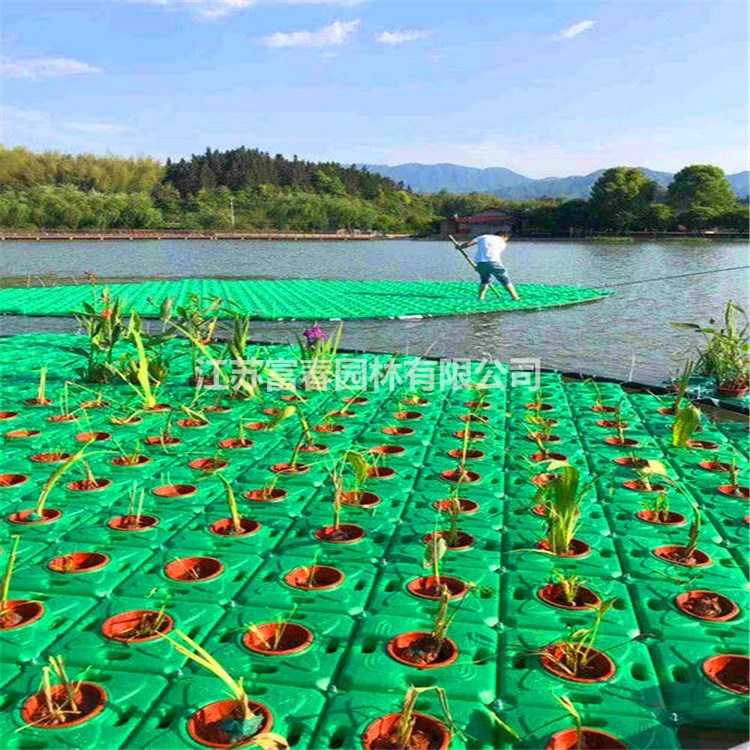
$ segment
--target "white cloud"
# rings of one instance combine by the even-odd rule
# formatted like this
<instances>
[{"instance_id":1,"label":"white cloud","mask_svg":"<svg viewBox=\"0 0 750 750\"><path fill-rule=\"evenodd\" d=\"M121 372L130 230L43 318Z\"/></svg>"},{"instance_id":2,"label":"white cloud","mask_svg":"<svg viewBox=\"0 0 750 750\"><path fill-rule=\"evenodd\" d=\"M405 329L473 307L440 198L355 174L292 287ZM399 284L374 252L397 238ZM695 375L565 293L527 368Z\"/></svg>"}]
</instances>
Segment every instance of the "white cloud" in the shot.
<instances>
[{"instance_id":1,"label":"white cloud","mask_svg":"<svg viewBox=\"0 0 750 750\"><path fill-rule=\"evenodd\" d=\"M269 0L269 2L286 5L332 5L346 7L352 7L360 5L365 1L363 0Z\"/></svg>"},{"instance_id":2,"label":"white cloud","mask_svg":"<svg viewBox=\"0 0 750 750\"><path fill-rule=\"evenodd\" d=\"M361 20L354 20L349 22L336 21L316 31L277 32L261 39L263 45L269 48L291 48L296 47L319 48L344 45L351 35L355 33L361 24Z\"/></svg>"},{"instance_id":3,"label":"white cloud","mask_svg":"<svg viewBox=\"0 0 750 750\"><path fill-rule=\"evenodd\" d=\"M561 31L556 37L560 39L570 39L575 37L593 27L595 22L592 20L587 19L572 25Z\"/></svg>"},{"instance_id":4,"label":"white cloud","mask_svg":"<svg viewBox=\"0 0 750 750\"><path fill-rule=\"evenodd\" d=\"M377 41L382 44L394 46L421 39L425 38L430 33L426 30L410 29L405 30L383 31L376 36Z\"/></svg>"},{"instance_id":5,"label":"white cloud","mask_svg":"<svg viewBox=\"0 0 750 750\"><path fill-rule=\"evenodd\" d=\"M69 58L35 58L23 60L12 60L4 56L0 61L0 74L9 78L33 80L39 80L47 78L57 78L88 73L100 73L101 69L93 65Z\"/></svg>"},{"instance_id":6,"label":"white cloud","mask_svg":"<svg viewBox=\"0 0 750 750\"><path fill-rule=\"evenodd\" d=\"M97 135L116 135L136 132L130 126L104 122L89 121L67 122L65 127L78 132Z\"/></svg>"},{"instance_id":7,"label":"white cloud","mask_svg":"<svg viewBox=\"0 0 750 750\"><path fill-rule=\"evenodd\" d=\"M181 8L190 10L201 19L208 20L215 20L226 16L236 11L243 10L258 3L282 5L331 5L349 7L359 5L364 0L129 0L132 2L159 6L176 9Z\"/></svg>"},{"instance_id":8,"label":"white cloud","mask_svg":"<svg viewBox=\"0 0 750 750\"><path fill-rule=\"evenodd\" d=\"M85 148L94 148L98 136L102 141L100 145L105 146L111 137L135 134L136 130L128 125L97 121L78 120L74 121L59 119L44 111L6 105L2 109L0 141L5 137L20 143L28 142L29 136L44 141L46 148L72 145Z\"/></svg>"},{"instance_id":9,"label":"white cloud","mask_svg":"<svg viewBox=\"0 0 750 750\"><path fill-rule=\"evenodd\" d=\"M209 20L215 20L223 17L235 11L242 10L254 4L256 0L130 0L135 2L172 8L185 8L191 10L202 19Z\"/></svg>"}]
</instances>

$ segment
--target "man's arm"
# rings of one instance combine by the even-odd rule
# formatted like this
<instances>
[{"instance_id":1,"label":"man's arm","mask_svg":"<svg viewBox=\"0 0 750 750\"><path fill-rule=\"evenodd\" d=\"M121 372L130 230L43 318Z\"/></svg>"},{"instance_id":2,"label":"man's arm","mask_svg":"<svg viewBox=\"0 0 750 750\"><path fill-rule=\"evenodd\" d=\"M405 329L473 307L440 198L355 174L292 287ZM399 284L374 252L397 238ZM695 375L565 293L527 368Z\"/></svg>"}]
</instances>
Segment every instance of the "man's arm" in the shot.
<instances>
[{"instance_id":1,"label":"man's arm","mask_svg":"<svg viewBox=\"0 0 750 750\"><path fill-rule=\"evenodd\" d=\"M459 245L460 249L466 249L470 247L474 246L477 244L476 240L471 240L466 242Z\"/></svg>"}]
</instances>

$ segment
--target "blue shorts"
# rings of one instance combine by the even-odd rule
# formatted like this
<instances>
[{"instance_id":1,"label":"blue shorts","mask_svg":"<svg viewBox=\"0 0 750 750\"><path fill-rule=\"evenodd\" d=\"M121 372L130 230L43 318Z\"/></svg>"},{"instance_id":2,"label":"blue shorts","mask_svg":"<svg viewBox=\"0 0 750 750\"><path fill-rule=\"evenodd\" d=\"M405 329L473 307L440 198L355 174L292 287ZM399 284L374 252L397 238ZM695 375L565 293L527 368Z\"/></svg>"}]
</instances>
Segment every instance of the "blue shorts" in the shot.
<instances>
[{"instance_id":1,"label":"blue shorts","mask_svg":"<svg viewBox=\"0 0 750 750\"><path fill-rule=\"evenodd\" d=\"M498 262L478 262L476 265L480 278L481 284L489 284L492 276L493 276L502 284L506 286L510 283L506 270Z\"/></svg>"}]
</instances>

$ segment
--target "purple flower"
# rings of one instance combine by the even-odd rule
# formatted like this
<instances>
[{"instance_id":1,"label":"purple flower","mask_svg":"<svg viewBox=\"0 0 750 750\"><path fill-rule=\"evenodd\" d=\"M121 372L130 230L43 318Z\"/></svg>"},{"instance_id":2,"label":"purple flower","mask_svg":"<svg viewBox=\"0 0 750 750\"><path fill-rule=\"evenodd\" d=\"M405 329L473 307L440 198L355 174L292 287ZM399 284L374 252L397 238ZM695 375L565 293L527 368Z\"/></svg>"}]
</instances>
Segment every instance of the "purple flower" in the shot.
<instances>
[{"instance_id":1,"label":"purple flower","mask_svg":"<svg viewBox=\"0 0 750 750\"><path fill-rule=\"evenodd\" d=\"M319 342L325 341L328 337L317 324L310 329L303 332L303 336L305 337L308 347L311 348L315 346Z\"/></svg>"}]
</instances>

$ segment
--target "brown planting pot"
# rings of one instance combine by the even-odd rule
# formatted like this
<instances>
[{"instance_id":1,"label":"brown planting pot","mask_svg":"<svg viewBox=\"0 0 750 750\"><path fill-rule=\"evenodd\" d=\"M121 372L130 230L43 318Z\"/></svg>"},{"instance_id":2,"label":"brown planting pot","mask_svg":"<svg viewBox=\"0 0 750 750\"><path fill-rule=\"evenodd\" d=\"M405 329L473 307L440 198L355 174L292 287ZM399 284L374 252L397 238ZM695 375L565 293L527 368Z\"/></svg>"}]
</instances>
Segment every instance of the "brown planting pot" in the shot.
<instances>
[{"instance_id":1,"label":"brown planting pot","mask_svg":"<svg viewBox=\"0 0 750 750\"><path fill-rule=\"evenodd\" d=\"M438 720L425 714L415 712L411 714L413 721L410 746L404 750L448 750L452 736L449 730ZM397 713L392 713L383 716L372 722L365 730L362 737L363 750L388 750L396 747L396 727L403 714Z\"/></svg>"},{"instance_id":2,"label":"brown planting pot","mask_svg":"<svg viewBox=\"0 0 750 750\"><path fill-rule=\"evenodd\" d=\"M433 656L432 660L428 660L424 654L428 653L429 644L432 637L430 633L419 631L411 631L397 636L388 642L386 650L389 656L401 664L422 669L434 669L449 666L457 660L459 653L457 645L450 639L445 638L437 654Z\"/></svg>"},{"instance_id":3,"label":"brown planting pot","mask_svg":"<svg viewBox=\"0 0 750 750\"><path fill-rule=\"evenodd\" d=\"M21 717L25 724L32 725L36 728L50 730L67 728L77 726L91 720L103 711L108 699L105 689L98 685L88 682L78 682L76 686L75 697L79 710L79 714L69 715L62 723L53 723L48 712L45 691L40 691L28 698L24 703L21 710ZM57 705L64 705L67 700L67 692L62 684L58 684L51 687L51 695L53 702Z\"/></svg>"},{"instance_id":4,"label":"brown planting pot","mask_svg":"<svg viewBox=\"0 0 750 750\"><path fill-rule=\"evenodd\" d=\"M288 622L272 622L255 626L253 630L249 630L242 636L242 644L248 649L253 652L270 656L287 656L303 652L312 645L314 638L312 631L300 624Z\"/></svg>"}]
</instances>

